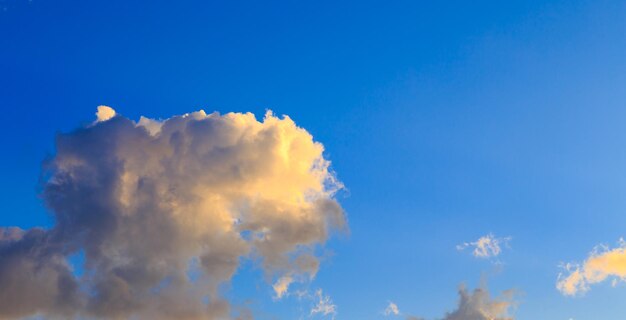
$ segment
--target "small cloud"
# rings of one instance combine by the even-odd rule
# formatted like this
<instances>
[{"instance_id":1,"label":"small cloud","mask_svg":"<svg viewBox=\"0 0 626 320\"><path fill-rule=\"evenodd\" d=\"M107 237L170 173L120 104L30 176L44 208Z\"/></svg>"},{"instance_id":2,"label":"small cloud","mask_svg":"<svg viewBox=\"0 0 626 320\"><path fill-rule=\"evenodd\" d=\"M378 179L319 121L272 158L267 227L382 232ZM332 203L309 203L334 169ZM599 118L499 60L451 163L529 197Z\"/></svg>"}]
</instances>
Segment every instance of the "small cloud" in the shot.
<instances>
[{"instance_id":1,"label":"small cloud","mask_svg":"<svg viewBox=\"0 0 626 320\"><path fill-rule=\"evenodd\" d=\"M469 247L473 248L472 253L473 256L479 258L491 258L496 257L501 254L502 250L502 245L508 246L508 243L511 239L511 237L498 238L491 234L481 237L475 242L468 242L461 244L456 247L459 251L463 250Z\"/></svg>"},{"instance_id":2,"label":"small cloud","mask_svg":"<svg viewBox=\"0 0 626 320\"><path fill-rule=\"evenodd\" d=\"M511 309L515 308L517 304L514 298L515 294L515 290L506 290L498 297L492 297L489 292L485 283L479 287L470 292L465 286L461 285L458 290L459 298L456 309L445 314L444 318L437 318L443 320L514 320L515 318L510 314ZM390 310L390 314L401 315L396 305L391 302L386 310ZM412 315L404 315L405 320L424 320L424 318ZM397 313L393 313L391 305L395 306Z\"/></svg>"},{"instance_id":3,"label":"small cloud","mask_svg":"<svg viewBox=\"0 0 626 320\"><path fill-rule=\"evenodd\" d=\"M385 316L394 315L399 315L400 313L398 306L393 302L390 301L384 312L383 312Z\"/></svg>"},{"instance_id":4,"label":"small cloud","mask_svg":"<svg viewBox=\"0 0 626 320\"><path fill-rule=\"evenodd\" d=\"M280 299L287 293L289 285L293 282L293 278L291 276L287 275L280 278L278 280L273 286L276 295L276 299Z\"/></svg>"},{"instance_id":5,"label":"small cloud","mask_svg":"<svg viewBox=\"0 0 626 320\"><path fill-rule=\"evenodd\" d=\"M612 286L616 286L619 282L626 281L626 242L620 238L618 247L611 249L607 246L603 245L599 245L594 248L587 259L582 264L572 263L563 264L563 268L569 274L565 277L562 272L558 277L557 288L562 294L571 296L586 292L590 289L590 285L602 282L610 278Z\"/></svg>"}]
</instances>

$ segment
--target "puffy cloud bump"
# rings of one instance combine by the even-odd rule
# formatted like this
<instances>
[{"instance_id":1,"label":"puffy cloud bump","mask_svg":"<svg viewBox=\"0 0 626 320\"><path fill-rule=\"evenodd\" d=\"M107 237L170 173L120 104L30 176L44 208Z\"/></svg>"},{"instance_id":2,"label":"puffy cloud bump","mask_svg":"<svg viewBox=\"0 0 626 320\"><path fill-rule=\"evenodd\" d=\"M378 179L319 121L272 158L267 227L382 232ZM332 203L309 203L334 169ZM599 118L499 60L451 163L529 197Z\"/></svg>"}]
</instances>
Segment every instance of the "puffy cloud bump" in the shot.
<instances>
[{"instance_id":1,"label":"puffy cloud bump","mask_svg":"<svg viewBox=\"0 0 626 320\"><path fill-rule=\"evenodd\" d=\"M97 106L96 118L97 116L96 122L101 122L106 121L112 118L116 115L116 113L114 109L110 107L101 105L103 106Z\"/></svg>"},{"instance_id":2,"label":"puffy cloud bump","mask_svg":"<svg viewBox=\"0 0 626 320\"><path fill-rule=\"evenodd\" d=\"M144 118L137 123L118 115L110 107L99 107L96 121L90 126L56 137L56 154L45 166L43 198L55 216L55 225L49 229L0 228L0 318L16 318L37 315L49 318L168 319L229 319L232 313L228 302L219 295L219 286L229 282L243 258L257 261L268 279L310 279L317 271L319 263L314 249L325 242L331 231L346 228L344 213L333 194L343 186L335 179L323 154L324 148L305 130L298 127L289 117L277 118L269 111L261 122L251 113L208 114L200 111L160 121ZM72 256L83 255L82 272L73 272ZM278 288L281 296L287 290L288 282Z\"/></svg>"}]
</instances>

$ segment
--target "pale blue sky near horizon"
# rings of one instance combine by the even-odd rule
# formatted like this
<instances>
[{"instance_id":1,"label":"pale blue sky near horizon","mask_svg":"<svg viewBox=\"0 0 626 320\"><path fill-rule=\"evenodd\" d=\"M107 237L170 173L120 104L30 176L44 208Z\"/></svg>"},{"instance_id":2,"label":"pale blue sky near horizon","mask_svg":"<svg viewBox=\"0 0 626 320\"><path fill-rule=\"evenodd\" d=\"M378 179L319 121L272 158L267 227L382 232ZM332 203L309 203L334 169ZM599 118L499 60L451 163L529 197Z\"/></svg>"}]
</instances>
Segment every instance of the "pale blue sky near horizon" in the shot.
<instances>
[{"instance_id":1,"label":"pale blue sky near horizon","mask_svg":"<svg viewBox=\"0 0 626 320\"><path fill-rule=\"evenodd\" d=\"M42 161L54 153L54 135L92 122L97 105L109 105L128 118L164 118L193 111L252 112L261 119L266 109L289 116L324 145L334 171L348 189L337 196L348 215L350 235L335 235L325 247L329 251L311 288L323 288L338 307L337 319L379 319L389 300L395 302L403 312L433 320L456 307L458 285L465 282L472 289L485 277L493 295L513 287L518 293L515 319L626 319L626 284L599 283L581 297L565 297L555 288L561 262L582 261L597 244L615 245L626 232L626 3L622 1L315 1L251 2L77 1L5 0L0 3L0 101L2 111L0 173L1 205L0 226L48 226L53 223L38 197ZM293 297L275 302L259 271L247 265L236 276L227 295L235 301L253 299L254 309L283 320L302 315L302 305ZM455 247L488 234L512 238L495 265L493 261L477 259Z\"/></svg>"}]
</instances>

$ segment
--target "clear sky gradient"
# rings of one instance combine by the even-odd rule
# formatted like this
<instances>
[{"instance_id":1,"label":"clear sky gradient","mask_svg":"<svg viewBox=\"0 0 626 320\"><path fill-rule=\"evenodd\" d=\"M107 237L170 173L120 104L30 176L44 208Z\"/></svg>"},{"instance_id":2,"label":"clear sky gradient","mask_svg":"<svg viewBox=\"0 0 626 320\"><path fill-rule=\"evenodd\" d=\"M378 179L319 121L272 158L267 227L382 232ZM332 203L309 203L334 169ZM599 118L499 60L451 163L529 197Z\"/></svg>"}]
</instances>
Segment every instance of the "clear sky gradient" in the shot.
<instances>
[{"instance_id":1,"label":"clear sky gradient","mask_svg":"<svg viewBox=\"0 0 626 320\"><path fill-rule=\"evenodd\" d=\"M3 151L0 160L0 226L50 226L54 222L39 198L41 162L54 154L54 135L92 122L97 105L107 105L128 118L138 120L141 115L156 119L198 110L252 112L260 119L267 109L289 116L322 143L335 171L348 190L337 195L348 216L350 235L335 235L325 248L329 251L311 288L323 288L337 306L337 319L381 319L390 300L404 312L434 320L456 307L458 284L474 287L485 277L493 294L512 288L518 291L515 319L585 320L626 319L626 285L606 281L575 297L564 296L556 287L561 262L584 261L594 246L603 243L613 246L626 234L626 5L623 1L256 1L82 1L4 0L0 2L0 143ZM271 318L296 319L305 307L293 297L275 301L259 270L247 264L236 276L227 295L239 303L253 297L254 309ZM469 250L457 251L456 246L488 234L512 238L497 259L475 259Z\"/></svg>"}]
</instances>

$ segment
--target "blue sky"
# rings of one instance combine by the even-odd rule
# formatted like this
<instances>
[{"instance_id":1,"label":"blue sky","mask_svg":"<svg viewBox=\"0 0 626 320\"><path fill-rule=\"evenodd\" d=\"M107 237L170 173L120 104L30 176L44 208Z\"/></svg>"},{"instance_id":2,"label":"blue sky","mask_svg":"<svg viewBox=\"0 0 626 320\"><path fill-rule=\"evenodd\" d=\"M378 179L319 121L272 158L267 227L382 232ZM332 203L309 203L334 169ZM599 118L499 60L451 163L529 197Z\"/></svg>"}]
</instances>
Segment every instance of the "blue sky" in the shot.
<instances>
[{"instance_id":1,"label":"blue sky","mask_svg":"<svg viewBox=\"0 0 626 320\"><path fill-rule=\"evenodd\" d=\"M98 1L39 1L3 0L0 4L0 100L3 118L0 134L4 157L0 157L1 226L50 226L55 223L39 198L42 161L55 155L54 136L92 122L97 105L108 105L127 118L138 120L142 115L159 120L194 110L252 112L260 119L267 109L289 116L325 146L325 155L347 190L336 196L347 213L350 235L335 235L325 247L327 256L310 288L323 288L338 307L337 319L380 319L388 301L396 302L402 311L430 319L441 317L456 306L456 287L463 282L474 288L484 276L493 295L512 287L520 292L515 319L618 319L626 317L626 286L601 282L579 297L567 297L556 289L559 263L584 260L596 244L615 244L625 234L626 190L626 5L619 1L341 1L230 2ZM245 264L235 277L227 294L234 300L253 298L256 310L283 319L294 319L303 312L294 297L275 302L259 270ZM513 238L499 257L499 265L456 249L457 245L490 234Z\"/></svg>"}]
</instances>

